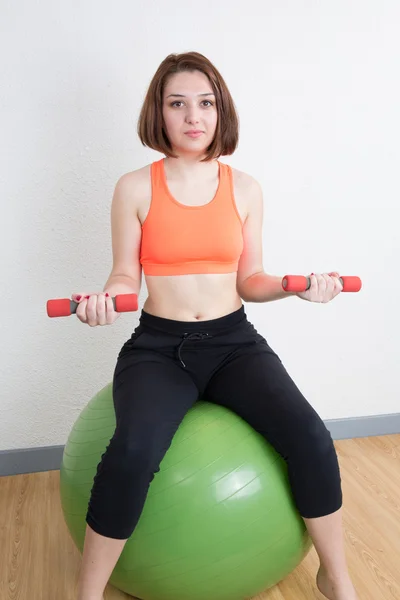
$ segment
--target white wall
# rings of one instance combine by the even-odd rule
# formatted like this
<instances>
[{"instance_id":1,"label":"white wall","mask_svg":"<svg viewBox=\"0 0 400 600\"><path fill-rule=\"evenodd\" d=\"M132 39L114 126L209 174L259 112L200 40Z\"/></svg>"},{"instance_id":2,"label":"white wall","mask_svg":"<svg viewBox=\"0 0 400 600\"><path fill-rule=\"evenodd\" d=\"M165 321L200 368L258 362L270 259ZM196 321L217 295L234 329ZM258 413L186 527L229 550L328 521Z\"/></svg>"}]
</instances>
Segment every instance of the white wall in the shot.
<instances>
[{"instance_id":1,"label":"white wall","mask_svg":"<svg viewBox=\"0 0 400 600\"><path fill-rule=\"evenodd\" d=\"M261 305L247 304L247 314L278 352L296 382L324 419L398 412L398 340L400 335L398 262L400 257L396 211L399 199L399 37L400 7L397 1L338 0L330 3L226 0L176 3L142 0L59 2L2 1L0 6L1 206L0 250L2 258L1 347L0 449L63 444L80 410L98 389L111 380L118 350L137 323L138 313L125 315L112 327L91 329L75 319L48 319L44 306L48 298L69 297L72 292L101 290L111 268L110 203L115 183L122 174L161 157L140 145L135 131L138 114L148 84L160 62L170 53L195 50L206 54L224 74L242 119L239 151L222 160L255 176L263 185L265 200L265 271L276 274L317 272L338 269L343 275L361 275L365 286L360 294L344 294L328 305L311 304L295 299Z\"/></svg>"}]
</instances>

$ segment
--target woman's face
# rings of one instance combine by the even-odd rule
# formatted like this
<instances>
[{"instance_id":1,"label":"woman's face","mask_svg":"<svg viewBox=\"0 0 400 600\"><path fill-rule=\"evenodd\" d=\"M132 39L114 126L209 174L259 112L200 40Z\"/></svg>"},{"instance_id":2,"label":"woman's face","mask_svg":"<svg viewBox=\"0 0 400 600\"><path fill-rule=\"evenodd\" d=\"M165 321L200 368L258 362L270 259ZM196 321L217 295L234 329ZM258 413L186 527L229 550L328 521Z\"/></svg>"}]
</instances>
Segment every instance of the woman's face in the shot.
<instances>
[{"instance_id":1,"label":"woman's face","mask_svg":"<svg viewBox=\"0 0 400 600\"><path fill-rule=\"evenodd\" d=\"M216 99L209 81L206 75L199 71L177 73L170 77L164 89L163 108L164 127L173 149L177 154L204 154L207 148L212 142L214 138L218 116L216 105ZM199 135L192 137L186 133L192 130L202 131Z\"/></svg>"}]
</instances>

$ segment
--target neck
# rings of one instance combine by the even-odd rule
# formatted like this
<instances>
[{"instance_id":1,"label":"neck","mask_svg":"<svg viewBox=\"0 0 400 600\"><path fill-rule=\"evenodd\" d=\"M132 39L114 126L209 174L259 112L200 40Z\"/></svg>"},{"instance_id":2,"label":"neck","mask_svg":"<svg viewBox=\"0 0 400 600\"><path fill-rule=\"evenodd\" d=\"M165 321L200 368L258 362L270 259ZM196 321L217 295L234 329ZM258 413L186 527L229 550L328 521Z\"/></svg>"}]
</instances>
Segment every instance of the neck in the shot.
<instances>
[{"instance_id":1,"label":"neck","mask_svg":"<svg viewBox=\"0 0 400 600\"><path fill-rule=\"evenodd\" d=\"M217 169L217 160L214 159L207 162L201 162L201 157L190 157L182 156L176 159L168 157L164 158L164 164L169 175L173 178L184 180L191 180L196 179L203 180L205 177L214 175Z\"/></svg>"}]
</instances>

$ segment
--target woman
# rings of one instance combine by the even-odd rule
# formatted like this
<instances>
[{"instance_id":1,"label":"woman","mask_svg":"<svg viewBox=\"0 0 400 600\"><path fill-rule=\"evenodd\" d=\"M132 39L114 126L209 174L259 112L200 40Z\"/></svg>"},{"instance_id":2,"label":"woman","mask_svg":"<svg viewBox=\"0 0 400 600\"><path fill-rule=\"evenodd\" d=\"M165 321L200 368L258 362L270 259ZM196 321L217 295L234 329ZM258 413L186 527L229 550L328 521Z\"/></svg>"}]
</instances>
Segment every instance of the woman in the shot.
<instances>
[{"instance_id":1,"label":"woman","mask_svg":"<svg viewBox=\"0 0 400 600\"><path fill-rule=\"evenodd\" d=\"M194 52L166 57L152 79L139 119L138 132L142 143L167 157L121 177L116 185L111 208L113 268L102 293L72 295L78 303L77 317L90 326L112 324L119 316L113 309L111 297L122 293L139 293L143 268L148 291L138 327L120 351L114 375L113 392L117 426L98 468L90 498L78 600L100 600L116 561L140 516L150 483L184 415L203 393L209 400L226 406L253 425L286 460L295 502L311 536L321 563L317 576L318 589L330 600L356 600L357 596L347 570L342 533L342 497L339 467L332 439L322 420L296 387L276 354L247 319L242 302L266 302L293 295L282 290L281 279L264 273L262 261L262 228L263 205L261 187L253 177L218 161L219 156L233 154L238 142L238 119L230 93L219 71L202 55ZM311 275L311 289L296 296L311 302L329 302L342 290L338 273Z\"/></svg>"}]
</instances>

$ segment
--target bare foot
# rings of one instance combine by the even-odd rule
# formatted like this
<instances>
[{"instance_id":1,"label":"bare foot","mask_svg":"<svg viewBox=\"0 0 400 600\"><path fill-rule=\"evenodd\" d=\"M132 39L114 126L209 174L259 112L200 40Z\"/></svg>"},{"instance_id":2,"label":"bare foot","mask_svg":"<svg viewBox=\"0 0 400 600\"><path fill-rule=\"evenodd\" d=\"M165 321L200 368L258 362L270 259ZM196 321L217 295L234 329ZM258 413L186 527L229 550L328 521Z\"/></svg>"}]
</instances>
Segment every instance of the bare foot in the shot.
<instances>
[{"instance_id":1,"label":"bare foot","mask_svg":"<svg viewBox=\"0 0 400 600\"><path fill-rule=\"evenodd\" d=\"M328 577L324 569L320 566L316 580L317 586L322 595L323 595L329 600L358 600L356 592L350 578L342 581L331 581Z\"/></svg>"}]
</instances>

